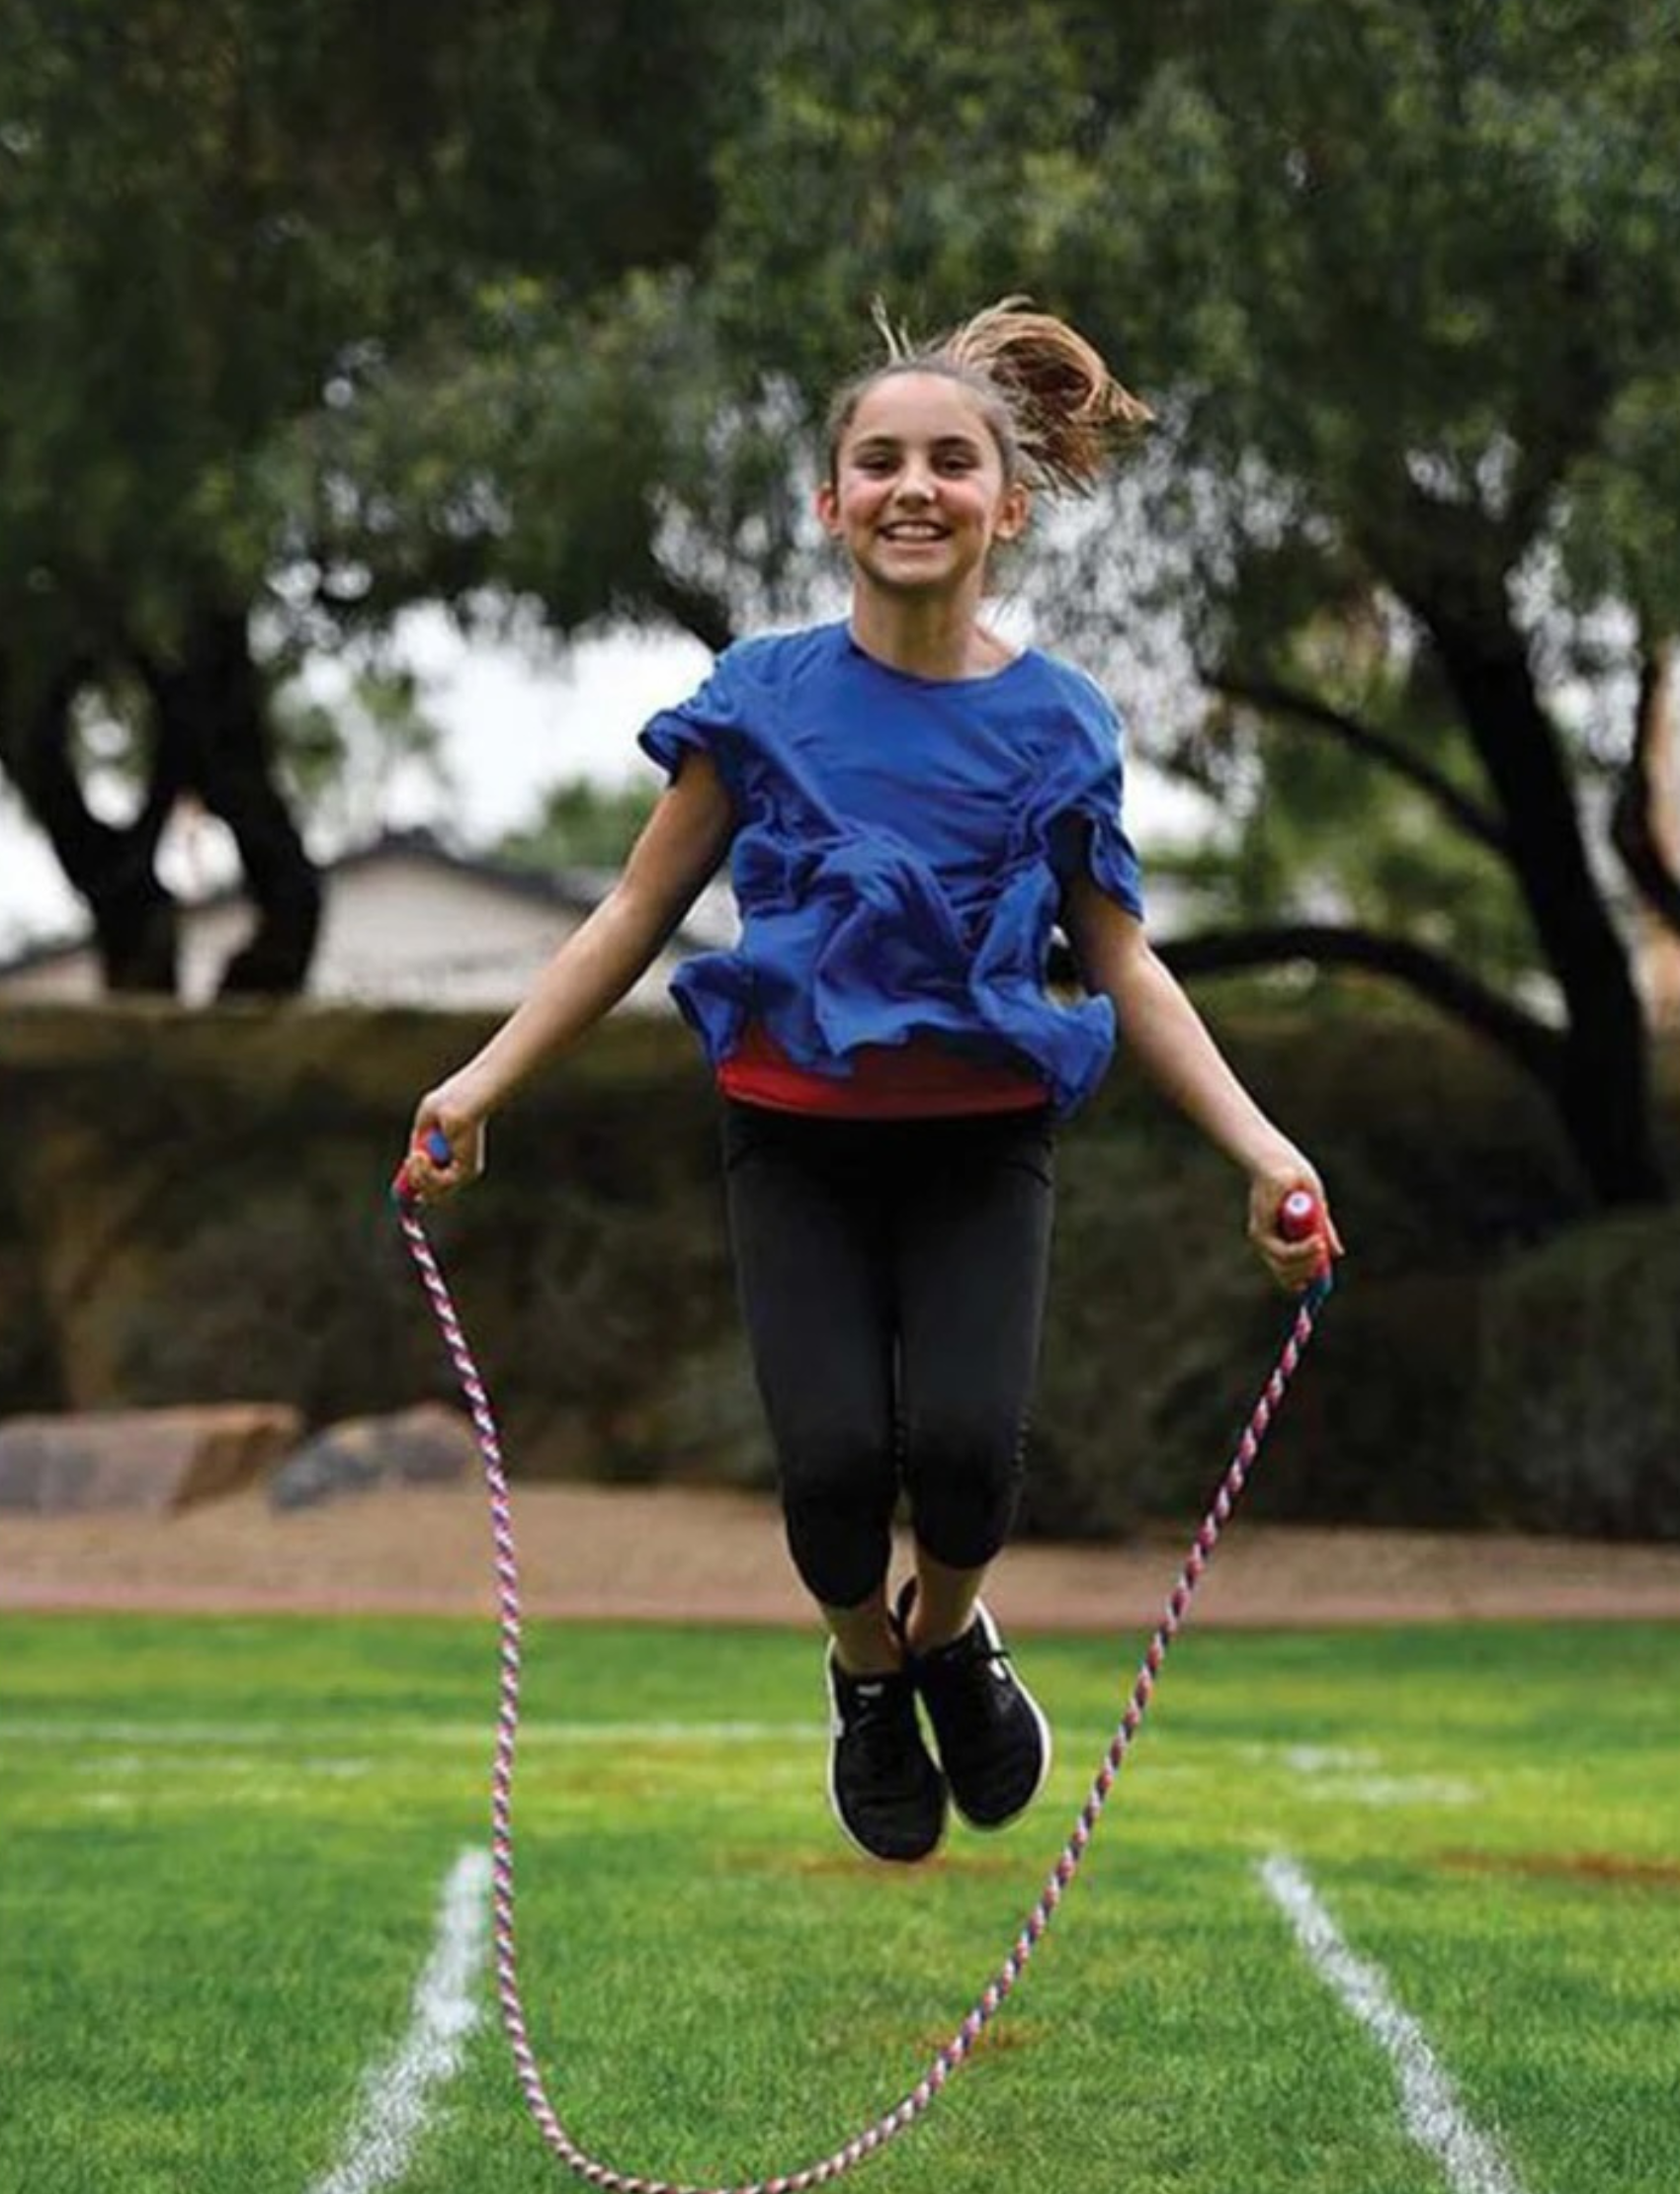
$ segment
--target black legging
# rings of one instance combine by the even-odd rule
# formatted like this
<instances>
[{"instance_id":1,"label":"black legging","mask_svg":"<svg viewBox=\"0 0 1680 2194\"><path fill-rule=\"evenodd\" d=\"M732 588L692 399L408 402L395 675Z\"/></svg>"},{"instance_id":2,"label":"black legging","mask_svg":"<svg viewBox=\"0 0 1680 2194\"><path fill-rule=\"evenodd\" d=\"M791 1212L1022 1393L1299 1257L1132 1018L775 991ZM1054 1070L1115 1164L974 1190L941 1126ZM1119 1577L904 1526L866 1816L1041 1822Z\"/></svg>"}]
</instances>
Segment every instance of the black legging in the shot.
<instances>
[{"instance_id":1,"label":"black legging","mask_svg":"<svg viewBox=\"0 0 1680 2194\"><path fill-rule=\"evenodd\" d=\"M795 1115L726 1101L724 1143L729 1218L742 1309L778 1460L791 1553L804 1584L822 1605L848 1609L870 1598L887 1573L893 1509L903 1487L918 1543L938 1561L960 1569L984 1565L1001 1548L1015 1511L1043 1320L1053 1200L1052 1131L1045 1111L916 1121L857 1122Z\"/></svg>"}]
</instances>

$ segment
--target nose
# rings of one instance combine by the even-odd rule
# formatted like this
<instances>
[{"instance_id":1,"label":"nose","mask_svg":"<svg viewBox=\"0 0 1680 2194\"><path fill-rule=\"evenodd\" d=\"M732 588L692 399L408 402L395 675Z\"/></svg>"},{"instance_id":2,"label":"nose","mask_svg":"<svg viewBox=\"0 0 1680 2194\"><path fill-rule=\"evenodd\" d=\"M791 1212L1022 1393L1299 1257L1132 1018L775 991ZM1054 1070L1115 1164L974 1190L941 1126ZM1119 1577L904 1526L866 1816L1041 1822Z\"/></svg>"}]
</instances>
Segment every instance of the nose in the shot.
<instances>
[{"instance_id":1,"label":"nose","mask_svg":"<svg viewBox=\"0 0 1680 2194\"><path fill-rule=\"evenodd\" d=\"M906 459L896 486L895 500L901 503L924 504L933 500L935 487L932 471L925 459L912 456Z\"/></svg>"}]
</instances>

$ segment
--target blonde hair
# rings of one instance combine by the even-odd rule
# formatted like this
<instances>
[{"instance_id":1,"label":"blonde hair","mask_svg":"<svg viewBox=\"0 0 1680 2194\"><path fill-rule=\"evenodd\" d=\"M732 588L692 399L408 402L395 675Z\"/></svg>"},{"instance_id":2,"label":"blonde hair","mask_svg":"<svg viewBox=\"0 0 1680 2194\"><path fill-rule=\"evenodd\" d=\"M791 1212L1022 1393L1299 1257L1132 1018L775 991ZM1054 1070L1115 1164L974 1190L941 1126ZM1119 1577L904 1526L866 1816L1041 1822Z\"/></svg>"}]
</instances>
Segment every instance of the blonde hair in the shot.
<instances>
[{"instance_id":1,"label":"blonde hair","mask_svg":"<svg viewBox=\"0 0 1680 2194\"><path fill-rule=\"evenodd\" d=\"M1028 297L1010 295L930 342L918 343L891 321L879 298L871 315L887 351L886 362L855 378L837 393L827 423L828 470L833 479L841 444L863 397L882 380L903 374L930 374L953 380L974 395L1001 452L1006 480L1052 491L1089 492L1114 455L1139 438L1154 416L1146 405L1117 381L1097 349L1065 321L1033 309Z\"/></svg>"}]
</instances>

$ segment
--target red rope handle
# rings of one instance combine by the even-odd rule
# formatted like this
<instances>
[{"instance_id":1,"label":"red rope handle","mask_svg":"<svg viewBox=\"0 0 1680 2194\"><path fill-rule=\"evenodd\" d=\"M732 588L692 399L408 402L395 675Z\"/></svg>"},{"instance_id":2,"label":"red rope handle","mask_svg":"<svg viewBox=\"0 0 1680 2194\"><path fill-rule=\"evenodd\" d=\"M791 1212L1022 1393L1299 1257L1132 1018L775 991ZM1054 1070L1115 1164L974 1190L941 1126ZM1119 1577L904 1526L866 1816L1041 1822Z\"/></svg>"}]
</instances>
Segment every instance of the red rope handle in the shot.
<instances>
[{"instance_id":1,"label":"red rope handle","mask_svg":"<svg viewBox=\"0 0 1680 2194\"><path fill-rule=\"evenodd\" d=\"M497 1984L503 2024L529 2113L549 2150L580 2178L613 2194L798 2194L832 2181L875 2154L920 2118L967 2060L1045 1936L1081 1862L1149 1704L1164 1657L1187 1618L1191 1601L1257 1459L1260 1446L1311 1337L1318 1310L1331 1289L1328 1259L1301 1301L1284 1346L1192 1545L1143 1656L1129 1701L1072 1830L1012 1946L955 2033L898 2104L822 2159L798 2170L737 2186L705 2188L621 2172L591 2156L575 2142L550 2103L529 2038L517 1972L512 1790L519 1717L521 1615L512 1509L494 1413L435 1253L399 1176L394 1191L399 1223L472 1416L488 1494L499 1611L500 1684L491 1783L492 1896ZM1297 1238L1320 1228L1315 1205L1308 1225L1300 1210L1279 1215L1283 1229Z\"/></svg>"}]
</instances>

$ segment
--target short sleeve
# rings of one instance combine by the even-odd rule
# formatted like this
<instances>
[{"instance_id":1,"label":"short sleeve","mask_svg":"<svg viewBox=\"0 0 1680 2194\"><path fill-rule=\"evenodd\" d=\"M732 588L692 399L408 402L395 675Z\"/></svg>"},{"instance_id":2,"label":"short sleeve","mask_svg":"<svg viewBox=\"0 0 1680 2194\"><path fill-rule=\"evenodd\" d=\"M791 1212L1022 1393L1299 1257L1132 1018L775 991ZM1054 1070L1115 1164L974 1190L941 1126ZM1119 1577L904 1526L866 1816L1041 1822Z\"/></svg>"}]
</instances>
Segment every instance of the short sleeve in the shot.
<instances>
[{"instance_id":1,"label":"short sleeve","mask_svg":"<svg viewBox=\"0 0 1680 2194\"><path fill-rule=\"evenodd\" d=\"M692 696L676 706L656 713L637 734L641 749L673 779L677 775L686 754L697 751L710 753L721 766L725 748L742 717L741 679L737 648L732 647L721 653L709 676Z\"/></svg>"},{"instance_id":2,"label":"short sleeve","mask_svg":"<svg viewBox=\"0 0 1680 2194\"><path fill-rule=\"evenodd\" d=\"M1138 920L1144 916L1141 866L1124 821L1125 733L1118 712L1096 686L1080 678L1076 706L1080 732L1071 764L1056 785L1049 832L1050 860L1064 887L1077 874L1089 874L1101 890Z\"/></svg>"}]
</instances>

